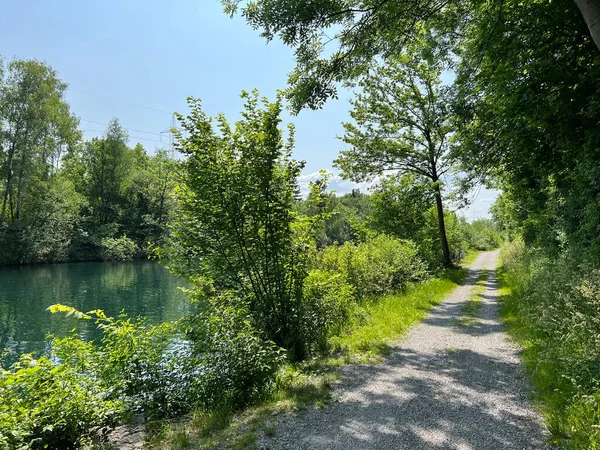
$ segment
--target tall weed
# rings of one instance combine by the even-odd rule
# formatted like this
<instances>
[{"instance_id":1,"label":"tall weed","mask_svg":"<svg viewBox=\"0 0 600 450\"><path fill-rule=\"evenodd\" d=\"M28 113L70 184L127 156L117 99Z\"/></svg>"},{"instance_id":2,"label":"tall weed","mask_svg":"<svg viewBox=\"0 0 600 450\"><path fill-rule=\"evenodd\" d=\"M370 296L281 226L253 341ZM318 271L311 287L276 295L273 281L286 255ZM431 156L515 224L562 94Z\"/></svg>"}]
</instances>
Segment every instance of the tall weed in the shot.
<instances>
[{"instance_id":1,"label":"tall weed","mask_svg":"<svg viewBox=\"0 0 600 450\"><path fill-rule=\"evenodd\" d=\"M556 259L550 259L535 249L526 249L522 242L517 241L504 248L501 276L504 285L510 289L510 293L503 297L502 311L511 332L524 346L523 357L533 382L550 430L555 440L565 446L579 449L600 448L600 270L578 265L568 254Z\"/></svg>"},{"instance_id":2,"label":"tall weed","mask_svg":"<svg viewBox=\"0 0 600 450\"><path fill-rule=\"evenodd\" d=\"M341 274L347 282L353 286L359 299L385 294L397 289L403 289L409 282L424 279L427 273L426 266L420 259L416 245L410 241L396 239L383 234L372 238L364 243L355 244L348 242L340 246L336 245L325 248L317 256L316 266L328 272Z\"/></svg>"}]
</instances>

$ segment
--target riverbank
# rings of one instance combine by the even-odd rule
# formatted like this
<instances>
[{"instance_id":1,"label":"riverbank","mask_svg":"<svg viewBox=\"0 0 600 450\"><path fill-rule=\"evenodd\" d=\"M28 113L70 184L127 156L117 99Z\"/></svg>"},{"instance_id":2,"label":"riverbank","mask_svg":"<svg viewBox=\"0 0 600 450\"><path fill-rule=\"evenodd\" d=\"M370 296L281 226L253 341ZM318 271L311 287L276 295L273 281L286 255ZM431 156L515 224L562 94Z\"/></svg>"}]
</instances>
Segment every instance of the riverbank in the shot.
<instances>
[{"instance_id":1,"label":"riverbank","mask_svg":"<svg viewBox=\"0 0 600 450\"><path fill-rule=\"evenodd\" d=\"M142 254L132 258L120 259L103 259L102 257L98 256L86 258L78 258L55 260L51 260L31 262L8 262L0 263L0 269L5 267L9 268L14 267L32 267L54 265L86 263L111 263L134 262L138 262L153 261L149 254Z\"/></svg>"},{"instance_id":2,"label":"riverbank","mask_svg":"<svg viewBox=\"0 0 600 450\"><path fill-rule=\"evenodd\" d=\"M391 344L406 334L411 327L422 320L433 306L438 304L463 282L468 272L464 268L444 272L424 282L410 285L404 292L378 297L365 304L361 319L352 323L344 334L334 339L334 356L315 359L294 365L286 365L278 372L275 383L260 402L241 412L235 413L227 409L195 412L187 418L176 422L155 422L149 428L147 437L149 448L177 450L189 447L203 449L221 448L225 446L235 450L251 447L259 437L275 433L275 420L278 415L295 412L307 408L324 408L334 400L332 389L339 377L340 369L349 364L375 363L382 360L391 348ZM475 260L479 252L472 251L467 254L462 266L468 266Z\"/></svg>"}]
</instances>

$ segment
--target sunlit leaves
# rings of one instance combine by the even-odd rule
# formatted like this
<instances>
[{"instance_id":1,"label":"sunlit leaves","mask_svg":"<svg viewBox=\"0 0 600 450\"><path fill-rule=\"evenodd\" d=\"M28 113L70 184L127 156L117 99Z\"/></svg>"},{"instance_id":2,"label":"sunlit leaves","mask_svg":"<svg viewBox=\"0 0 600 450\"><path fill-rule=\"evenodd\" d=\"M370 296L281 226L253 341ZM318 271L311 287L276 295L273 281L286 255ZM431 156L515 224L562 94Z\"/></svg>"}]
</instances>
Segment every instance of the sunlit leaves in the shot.
<instances>
[{"instance_id":1,"label":"sunlit leaves","mask_svg":"<svg viewBox=\"0 0 600 450\"><path fill-rule=\"evenodd\" d=\"M381 57L386 60L393 57L403 50L405 44L416 36L425 21L435 18L443 11L447 2L420 2L413 0L329 0L325 1L285 0L222 0L225 12L230 15L241 14L254 29L260 30L263 37L268 40L278 37L294 49L297 66L290 76L287 95L293 110L298 111L304 107L319 108L330 98L337 96L337 85L346 80L354 80L367 72L375 59Z\"/></svg>"},{"instance_id":2,"label":"sunlit leaves","mask_svg":"<svg viewBox=\"0 0 600 450\"><path fill-rule=\"evenodd\" d=\"M54 304L49 306L46 310L53 314L64 313L66 317L72 316L78 319L91 320L95 320L108 322L112 322L114 319L107 317L103 310L98 309L89 311L86 313L80 311L73 307L61 304Z\"/></svg>"},{"instance_id":3,"label":"sunlit leaves","mask_svg":"<svg viewBox=\"0 0 600 450\"><path fill-rule=\"evenodd\" d=\"M299 323L298 313L302 294L302 284L306 271L306 245L298 236L292 205L299 192L297 180L304 163L290 159L293 148L293 128L288 126L287 141L280 126L282 106L280 94L275 102L268 102L255 92L242 94L245 103L241 119L232 126L222 114L213 120L205 114L198 99L188 99L191 111L187 117L178 116L184 132L178 134L177 148L189 157L185 165L184 182L176 192L181 213L174 225L174 241L168 257L173 268L191 280L205 280L200 287L206 298L211 299L216 292L235 292L237 296L223 297L240 301L240 306L248 306L257 327L279 345L291 351L292 357L303 358L303 342L297 339Z\"/></svg>"}]
</instances>

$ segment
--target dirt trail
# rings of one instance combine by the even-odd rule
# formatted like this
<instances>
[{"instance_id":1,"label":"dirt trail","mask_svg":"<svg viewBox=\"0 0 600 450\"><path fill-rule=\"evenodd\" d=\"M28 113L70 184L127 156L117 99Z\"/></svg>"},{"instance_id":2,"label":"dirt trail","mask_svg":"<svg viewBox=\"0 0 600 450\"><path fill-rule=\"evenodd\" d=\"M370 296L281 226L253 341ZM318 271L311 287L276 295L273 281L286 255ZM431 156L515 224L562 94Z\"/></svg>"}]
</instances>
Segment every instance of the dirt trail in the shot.
<instances>
[{"instance_id":1,"label":"dirt trail","mask_svg":"<svg viewBox=\"0 0 600 450\"><path fill-rule=\"evenodd\" d=\"M381 365L351 365L343 368L341 381L335 390L336 401L324 409L310 408L299 414L279 417L275 437L261 437L259 447L267 449L431 449L525 449L544 448L546 432L539 414L529 402L530 388L522 373L517 350L504 333L498 319L498 289L494 271L498 258L498 251L482 253L471 266L464 284L458 288L442 303L433 309L424 322L414 327L405 338L394 346L390 354ZM481 271L489 271L477 320L468 327L457 324L463 314L462 308Z\"/></svg>"}]
</instances>

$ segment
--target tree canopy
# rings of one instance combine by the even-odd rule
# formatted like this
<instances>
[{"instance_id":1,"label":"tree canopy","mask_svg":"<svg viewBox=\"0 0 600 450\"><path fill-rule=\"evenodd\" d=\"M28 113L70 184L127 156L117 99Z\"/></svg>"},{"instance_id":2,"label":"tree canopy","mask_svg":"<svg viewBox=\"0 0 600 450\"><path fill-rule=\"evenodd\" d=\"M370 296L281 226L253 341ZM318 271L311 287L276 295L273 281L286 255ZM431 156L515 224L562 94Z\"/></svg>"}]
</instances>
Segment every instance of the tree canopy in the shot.
<instances>
[{"instance_id":1,"label":"tree canopy","mask_svg":"<svg viewBox=\"0 0 600 450\"><path fill-rule=\"evenodd\" d=\"M414 0L333 0L313 2L297 0L222 0L225 12L230 15L241 14L254 29L260 30L262 36L269 41L277 37L294 49L297 68L290 74L288 95L293 110L297 112L305 107L320 108L329 98L337 96L337 88L340 83L353 80L367 72L374 61L380 59L387 60L398 55L406 45L419 35L423 26L434 30L448 42L457 42L464 34L464 28L479 21L479 14L494 14L494 20L499 23L503 21L505 9L516 7L519 14L526 14L527 6L536 5L542 8L553 8L552 1L540 1L523 4L519 2L488 2L480 0L458 1L437 0L425 2ZM569 14L576 13L579 24L585 27L588 41L593 35L597 46L596 51L600 48L600 8L595 1L588 0L567 1ZM481 50L485 51L487 36L481 43Z\"/></svg>"},{"instance_id":2,"label":"tree canopy","mask_svg":"<svg viewBox=\"0 0 600 450\"><path fill-rule=\"evenodd\" d=\"M344 124L345 132L342 140L351 146L349 150L342 150L334 163L342 172L342 176L357 181L368 179L395 171L401 174L415 174L417 179L429 182L435 198L439 223L440 241L446 266L452 262L445 228L441 186L443 177L452 169L452 159L450 153L450 104L449 87L442 84L441 74L444 67L441 60L434 60L433 55L424 55L427 46L411 53L406 52L389 63L375 68L359 82L360 91L351 102L353 108L350 113L354 122Z\"/></svg>"}]
</instances>

